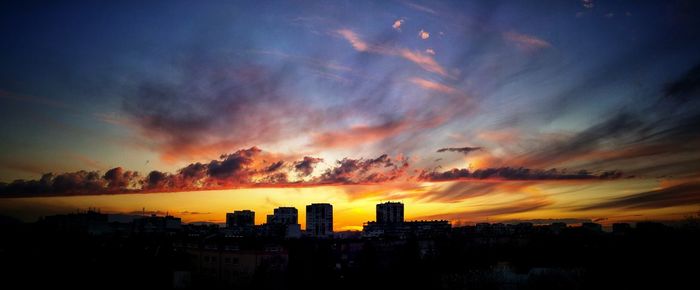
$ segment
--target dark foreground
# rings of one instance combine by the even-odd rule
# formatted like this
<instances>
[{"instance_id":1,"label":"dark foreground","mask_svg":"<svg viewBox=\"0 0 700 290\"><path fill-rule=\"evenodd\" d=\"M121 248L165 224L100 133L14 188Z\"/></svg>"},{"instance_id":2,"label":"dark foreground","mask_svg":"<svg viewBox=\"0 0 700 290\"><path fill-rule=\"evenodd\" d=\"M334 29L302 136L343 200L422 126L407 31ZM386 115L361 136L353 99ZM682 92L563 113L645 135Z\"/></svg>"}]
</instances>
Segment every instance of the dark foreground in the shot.
<instances>
[{"instance_id":1,"label":"dark foreground","mask_svg":"<svg viewBox=\"0 0 700 290\"><path fill-rule=\"evenodd\" d=\"M186 225L175 231L136 231L128 224L111 224L109 232L80 228L63 228L41 223L26 224L6 222L2 225L0 242L1 284L15 288L156 288L295 289L631 289L645 288L668 289L697 289L700 264L700 234L696 221L690 221L673 227L652 223L640 223L631 228L621 227L612 233L592 228L519 225L507 226L456 227L447 234L427 237L383 238L366 239L349 234L342 238L328 239L281 239L270 237L245 237L227 236L219 227Z\"/></svg>"}]
</instances>

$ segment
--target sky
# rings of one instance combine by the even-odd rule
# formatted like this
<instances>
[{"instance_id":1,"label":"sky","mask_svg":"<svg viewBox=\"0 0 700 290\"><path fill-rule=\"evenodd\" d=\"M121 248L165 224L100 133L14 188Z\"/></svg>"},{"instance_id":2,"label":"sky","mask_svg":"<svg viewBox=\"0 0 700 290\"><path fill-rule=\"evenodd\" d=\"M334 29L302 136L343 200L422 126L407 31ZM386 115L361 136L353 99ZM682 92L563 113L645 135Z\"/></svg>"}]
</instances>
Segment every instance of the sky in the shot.
<instances>
[{"instance_id":1,"label":"sky","mask_svg":"<svg viewBox=\"0 0 700 290\"><path fill-rule=\"evenodd\" d=\"M226 211L254 209L258 224L277 206L297 206L303 226L305 204L316 202L333 203L336 229L360 229L363 222L374 220L374 204L386 201L403 201L407 219L447 219L455 225L483 222L615 222L681 219L700 210L700 5L694 1L393 1L180 1L2 1L0 11L0 214L32 221L42 216L92 207L111 213L149 212L181 216L185 222L223 222Z\"/></svg>"}]
</instances>

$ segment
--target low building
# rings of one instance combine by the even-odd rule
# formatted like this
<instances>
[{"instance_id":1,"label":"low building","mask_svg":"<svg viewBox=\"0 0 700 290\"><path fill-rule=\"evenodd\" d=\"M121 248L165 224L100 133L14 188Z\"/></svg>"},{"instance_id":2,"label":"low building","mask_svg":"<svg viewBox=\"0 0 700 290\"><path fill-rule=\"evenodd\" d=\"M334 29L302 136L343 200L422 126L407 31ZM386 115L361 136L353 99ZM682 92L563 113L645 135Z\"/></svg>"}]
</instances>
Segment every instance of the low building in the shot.
<instances>
[{"instance_id":1,"label":"low building","mask_svg":"<svg viewBox=\"0 0 700 290\"><path fill-rule=\"evenodd\" d=\"M158 233L178 231L181 229L182 224L180 218L174 217L169 215L163 216L150 215L152 216L135 219L132 224L134 232L143 233Z\"/></svg>"}]
</instances>

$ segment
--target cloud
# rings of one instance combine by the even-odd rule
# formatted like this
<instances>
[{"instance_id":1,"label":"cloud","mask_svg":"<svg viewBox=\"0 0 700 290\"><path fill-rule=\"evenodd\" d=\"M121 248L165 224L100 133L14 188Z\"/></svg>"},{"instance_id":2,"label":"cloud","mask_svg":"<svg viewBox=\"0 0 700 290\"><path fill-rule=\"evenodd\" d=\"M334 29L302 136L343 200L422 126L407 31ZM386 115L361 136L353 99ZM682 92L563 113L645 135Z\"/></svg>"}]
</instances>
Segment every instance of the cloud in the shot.
<instances>
[{"instance_id":1,"label":"cloud","mask_svg":"<svg viewBox=\"0 0 700 290\"><path fill-rule=\"evenodd\" d=\"M688 176L700 169L700 165L689 161L698 159L697 151L700 141L697 137L697 128L700 124L700 115L692 114L682 114L670 109L662 101L648 110L663 117L647 121L643 116L624 112L609 117L579 132L555 139L541 138L536 141L522 154L514 154L514 157L508 159L508 164L534 168L566 167L585 168L617 168L638 177L658 177L662 175L672 175L676 177Z\"/></svg>"},{"instance_id":2,"label":"cloud","mask_svg":"<svg viewBox=\"0 0 700 290\"><path fill-rule=\"evenodd\" d=\"M64 109L77 112L77 110L65 103L48 98L39 97L30 95L22 95L11 92L0 88L0 99L4 99L16 101L32 103L51 107L60 109Z\"/></svg>"},{"instance_id":3,"label":"cloud","mask_svg":"<svg viewBox=\"0 0 700 290\"><path fill-rule=\"evenodd\" d=\"M412 51L408 49L401 49L397 52L400 56L416 64L425 70L431 72L444 76L448 76L447 71L432 58L432 56L423 53L419 51Z\"/></svg>"},{"instance_id":4,"label":"cloud","mask_svg":"<svg viewBox=\"0 0 700 290\"><path fill-rule=\"evenodd\" d=\"M352 147L364 143L373 142L397 135L411 128L410 123L406 120L395 120L376 125L359 125L351 127L347 130L341 131L333 131L317 134L313 138L313 146L327 148L335 148Z\"/></svg>"},{"instance_id":5,"label":"cloud","mask_svg":"<svg viewBox=\"0 0 700 290\"><path fill-rule=\"evenodd\" d=\"M144 189L151 190L165 190L169 189L173 187L171 175L167 173L155 170L149 173L146 177L145 182Z\"/></svg>"},{"instance_id":6,"label":"cloud","mask_svg":"<svg viewBox=\"0 0 700 290\"><path fill-rule=\"evenodd\" d=\"M660 189L628 195L610 200L601 202L597 204L582 207L578 209L579 211L605 209L655 209L679 206L695 205L700 204L700 183L694 182L689 182Z\"/></svg>"},{"instance_id":7,"label":"cloud","mask_svg":"<svg viewBox=\"0 0 700 290\"><path fill-rule=\"evenodd\" d=\"M421 29L418 33L418 37L424 40L428 39L430 37L430 33Z\"/></svg>"},{"instance_id":8,"label":"cloud","mask_svg":"<svg viewBox=\"0 0 700 290\"><path fill-rule=\"evenodd\" d=\"M527 35L511 31L503 33L503 37L508 41L515 43L519 47L528 50L535 50L547 48L551 47L550 43L544 40L531 35Z\"/></svg>"},{"instance_id":9,"label":"cloud","mask_svg":"<svg viewBox=\"0 0 700 290\"><path fill-rule=\"evenodd\" d=\"M392 181L403 176L409 165L405 158L401 158L393 160L385 154L373 159L354 159L346 158L337 162L335 167L327 169L316 181L321 184L356 184L379 183Z\"/></svg>"},{"instance_id":10,"label":"cloud","mask_svg":"<svg viewBox=\"0 0 700 290\"><path fill-rule=\"evenodd\" d=\"M400 31L401 29L402 24L404 23L404 19L398 19L393 23L392 28Z\"/></svg>"},{"instance_id":11,"label":"cloud","mask_svg":"<svg viewBox=\"0 0 700 290\"><path fill-rule=\"evenodd\" d=\"M522 213L533 211L543 208L552 204L552 201L542 198L532 197L534 198L527 198L506 204L500 204L488 207L484 209L451 213L434 215L419 217L419 219L440 219L466 221L470 220L473 221L481 221L503 215Z\"/></svg>"},{"instance_id":12,"label":"cloud","mask_svg":"<svg viewBox=\"0 0 700 290\"><path fill-rule=\"evenodd\" d=\"M663 89L663 95L667 98L677 100L681 102L685 102L693 98L697 98L700 93L700 64L697 64L677 79L666 84Z\"/></svg>"},{"instance_id":13,"label":"cloud","mask_svg":"<svg viewBox=\"0 0 700 290\"><path fill-rule=\"evenodd\" d=\"M268 173L272 173L277 171L281 169L285 166L285 162L281 160L271 164L263 170L264 172Z\"/></svg>"},{"instance_id":14,"label":"cloud","mask_svg":"<svg viewBox=\"0 0 700 290\"><path fill-rule=\"evenodd\" d=\"M368 51L370 50L370 46L365 42L361 40L357 34L353 31L348 29L341 29L336 31L337 33L343 37L349 42L350 42L353 47L355 50L363 52Z\"/></svg>"},{"instance_id":15,"label":"cloud","mask_svg":"<svg viewBox=\"0 0 700 290\"><path fill-rule=\"evenodd\" d=\"M467 199L488 195L494 193L519 193L534 183L532 181L527 181L495 182L491 180L482 180L480 181L471 180L465 181L455 182L446 187L442 187L425 191L418 196L419 200L427 202L458 202Z\"/></svg>"},{"instance_id":16,"label":"cloud","mask_svg":"<svg viewBox=\"0 0 700 290\"><path fill-rule=\"evenodd\" d=\"M421 198L448 201L464 198L471 194L485 194L494 190L515 190L527 185L526 181L563 180L604 180L617 179L623 176L620 171L609 171L594 173L582 170L571 173L564 170L541 170L506 167L481 169L473 171L466 169L454 169L441 172L424 170L416 170L417 176L408 175L409 163L407 157L391 158L385 154L373 159L365 159L343 158L317 176L312 176L316 164L322 162L321 158L306 156L301 160L275 160L271 162L265 161L278 155L263 152L257 146L227 154L221 155L219 159L204 163L191 163L172 173L154 170L142 177L138 172L125 170L120 167L110 169L103 175L96 171L80 171L55 175L50 173L44 175L38 180L16 180L10 183L0 183L0 197L59 195L85 195L148 192L190 191L250 187L307 187L327 185L380 184L397 181L404 176L408 180L439 182L448 181L477 181L481 182L502 181L514 181L510 184L494 185L485 184L475 188L452 188L441 197L436 197L435 193L425 193Z\"/></svg>"},{"instance_id":17,"label":"cloud","mask_svg":"<svg viewBox=\"0 0 700 290\"><path fill-rule=\"evenodd\" d=\"M294 168L299 174L301 176L305 177L310 175L313 173L314 167L316 164L321 162L324 160L321 158L316 158L308 156L304 156L303 160L295 162L294 164Z\"/></svg>"},{"instance_id":18,"label":"cloud","mask_svg":"<svg viewBox=\"0 0 700 290\"><path fill-rule=\"evenodd\" d=\"M207 170L209 176L214 179L231 181L237 183L244 183L249 181L251 173L248 169L248 166L253 163L253 158L257 156L261 151L258 147L251 147L250 149L240 150L234 153L226 155L221 155L220 160L212 160L209 164Z\"/></svg>"},{"instance_id":19,"label":"cloud","mask_svg":"<svg viewBox=\"0 0 700 290\"><path fill-rule=\"evenodd\" d=\"M202 66L188 63L176 66L175 70L180 75L173 80L167 81L142 80L132 94L125 97L123 103L123 110L140 134L145 137L145 142L150 149L160 154L162 160L169 162L209 159L236 148L246 147L255 144L278 141L313 124L312 119L323 118L323 114L315 112L312 106L298 106L286 88L290 77L289 72L284 70L274 71L259 66L211 64Z\"/></svg>"},{"instance_id":20,"label":"cloud","mask_svg":"<svg viewBox=\"0 0 700 290\"><path fill-rule=\"evenodd\" d=\"M120 167L110 169L103 176L97 171L80 171L56 175L49 173L44 175L38 180L16 180L10 183L0 183L0 197L59 195L87 195L150 192L190 191L247 187L285 187L314 186L338 184L366 184L390 182L404 176L409 165L407 159L402 157L392 159L385 154L373 159L361 159L344 158L318 176L305 179L301 178L311 176L316 164L322 162L321 158L306 156L301 160L293 161L277 160L269 163L265 160L277 155L264 152L255 146L228 154L224 154L218 159L205 163L191 163L172 173L154 170L142 177L138 172L125 170ZM294 173L300 178L289 180L290 173Z\"/></svg>"},{"instance_id":21,"label":"cloud","mask_svg":"<svg viewBox=\"0 0 700 290\"><path fill-rule=\"evenodd\" d=\"M588 128L568 138L558 141L554 141L547 145L541 146L539 150L532 152L520 157L522 164L535 167L544 167L556 165L591 152L596 150L610 140L621 137L634 131L644 125L639 119L631 115L625 114L621 114L612 117Z\"/></svg>"},{"instance_id":22,"label":"cloud","mask_svg":"<svg viewBox=\"0 0 700 290\"><path fill-rule=\"evenodd\" d=\"M122 191L127 189L138 185L139 176L138 172L132 171L125 171L122 167L117 167L109 170L104 174L103 178L107 183L107 188L109 189Z\"/></svg>"},{"instance_id":23,"label":"cloud","mask_svg":"<svg viewBox=\"0 0 700 290\"><path fill-rule=\"evenodd\" d=\"M399 56L416 64L425 70L431 72L444 76L448 76L447 71L434 60L431 55L420 51L414 51L404 48L391 48L371 45L364 41L354 32L348 29L341 29L336 31L336 32L348 41L352 45L355 50L362 52L368 52L386 55Z\"/></svg>"},{"instance_id":24,"label":"cloud","mask_svg":"<svg viewBox=\"0 0 700 290\"><path fill-rule=\"evenodd\" d=\"M301 64L311 68L315 68L321 70L329 70L341 72L349 72L353 70L352 68L344 65L342 65L336 62L318 58L308 57L286 53L280 51L272 50L251 50L250 53L264 55L273 56L285 60Z\"/></svg>"},{"instance_id":25,"label":"cloud","mask_svg":"<svg viewBox=\"0 0 700 290\"><path fill-rule=\"evenodd\" d=\"M554 223L577 224L585 223L594 221L592 219L584 218L555 218L551 219L519 219L505 220L499 221L507 224L530 223L537 225L549 225Z\"/></svg>"},{"instance_id":26,"label":"cloud","mask_svg":"<svg viewBox=\"0 0 700 290\"><path fill-rule=\"evenodd\" d=\"M477 151L483 149L480 147L459 147L455 148L442 148L437 150L436 152L440 153L445 152L457 152L462 153L465 155L466 155L474 151Z\"/></svg>"},{"instance_id":27,"label":"cloud","mask_svg":"<svg viewBox=\"0 0 700 290\"><path fill-rule=\"evenodd\" d=\"M457 90L456 89L446 85L436 82L416 77L414 77L409 79L410 82L425 89L430 90L437 91L443 93L449 94L453 93Z\"/></svg>"},{"instance_id":28,"label":"cloud","mask_svg":"<svg viewBox=\"0 0 700 290\"><path fill-rule=\"evenodd\" d=\"M418 180L427 181L443 181L466 180L483 180L487 179L502 180L591 180L600 179L605 180L622 178L623 174L618 171L606 171L596 174L583 170L571 173L562 170L552 169L547 170L537 169L504 167L494 168L478 169L474 171L464 168L454 168L450 170L440 172L436 171L428 171L424 170L419 173Z\"/></svg>"},{"instance_id":29,"label":"cloud","mask_svg":"<svg viewBox=\"0 0 700 290\"><path fill-rule=\"evenodd\" d=\"M414 9L419 11L424 12L435 15L437 15L437 12L434 10L426 6L421 5L411 2L407 1L403 1L402 3L407 6Z\"/></svg>"}]
</instances>

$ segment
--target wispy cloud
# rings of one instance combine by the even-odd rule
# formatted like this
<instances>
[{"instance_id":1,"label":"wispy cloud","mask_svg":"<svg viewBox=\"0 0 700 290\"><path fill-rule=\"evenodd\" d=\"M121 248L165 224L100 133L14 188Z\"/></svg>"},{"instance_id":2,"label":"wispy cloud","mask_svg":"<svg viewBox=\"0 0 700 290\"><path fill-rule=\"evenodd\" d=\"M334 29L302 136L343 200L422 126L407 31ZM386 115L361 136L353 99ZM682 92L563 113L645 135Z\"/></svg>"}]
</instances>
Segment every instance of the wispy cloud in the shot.
<instances>
[{"instance_id":1,"label":"wispy cloud","mask_svg":"<svg viewBox=\"0 0 700 290\"><path fill-rule=\"evenodd\" d=\"M513 43L517 46L526 50L535 50L547 48L551 47L550 43L540 38L530 35L518 33L513 31L509 31L504 33L503 34L504 39Z\"/></svg>"},{"instance_id":2,"label":"wispy cloud","mask_svg":"<svg viewBox=\"0 0 700 290\"><path fill-rule=\"evenodd\" d=\"M499 168L489 168L479 169L472 171L466 168L454 168L450 170L442 171L421 171L418 180L429 181L444 181L467 180L564 180L609 180L623 178L622 172L616 171L606 171L598 173L589 172L585 170L581 170L574 172L568 172L564 170L550 169L546 170L538 169L507 167L501 167Z\"/></svg>"},{"instance_id":3,"label":"wispy cloud","mask_svg":"<svg viewBox=\"0 0 700 290\"><path fill-rule=\"evenodd\" d=\"M425 70L431 72L444 76L449 76L446 69L441 66L432 56L431 54L412 50L405 48L392 48L372 45L364 41L354 32L348 29L342 29L335 31L353 46L354 49L361 52L368 52L386 55L399 56L416 64Z\"/></svg>"},{"instance_id":4,"label":"wispy cloud","mask_svg":"<svg viewBox=\"0 0 700 290\"><path fill-rule=\"evenodd\" d=\"M381 140L401 133L411 128L410 123L406 120L399 120L397 121L390 121L382 124L374 125L359 125L351 127L346 130L336 131L332 131L320 134L316 134L313 139L313 146L324 148L353 147L361 144Z\"/></svg>"},{"instance_id":5,"label":"wispy cloud","mask_svg":"<svg viewBox=\"0 0 700 290\"><path fill-rule=\"evenodd\" d=\"M483 149L480 147L470 147L466 146L468 147L458 147L442 148L437 150L436 152L440 153L445 152L457 152L466 155L472 152L477 151Z\"/></svg>"},{"instance_id":6,"label":"wispy cloud","mask_svg":"<svg viewBox=\"0 0 700 290\"><path fill-rule=\"evenodd\" d=\"M341 29L336 31L336 32L344 38L358 51L364 52L369 50L370 48L369 44L368 44L362 40L360 38L354 31L347 29Z\"/></svg>"},{"instance_id":7,"label":"wispy cloud","mask_svg":"<svg viewBox=\"0 0 700 290\"><path fill-rule=\"evenodd\" d=\"M579 208L580 211L603 209L655 209L679 206L696 205L700 204L700 183L694 182L680 184L650 191L633 194L605 201L595 204Z\"/></svg>"},{"instance_id":8,"label":"wispy cloud","mask_svg":"<svg viewBox=\"0 0 700 290\"><path fill-rule=\"evenodd\" d=\"M403 1L404 5L406 5L409 7L418 11L425 12L433 15L437 15L437 13L435 10L423 5L418 4L413 2L407 1Z\"/></svg>"},{"instance_id":9,"label":"wispy cloud","mask_svg":"<svg viewBox=\"0 0 700 290\"><path fill-rule=\"evenodd\" d=\"M523 213L537 210L553 204L553 201L539 197L533 197L531 198L527 198L506 204L502 204L487 206L483 209L441 214L420 217L420 219L442 219L464 221L483 221L490 218L497 218L500 216L512 214Z\"/></svg>"},{"instance_id":10,"label":"wispy cloud","mask_svg":"<svg viewBox=\"0 0 700 290\"><path fill-rule=\"evenodd\" d=\"M436 73L443 76L448 76L447 72L442 66L438 64L432 56L418 51L414 51L407 49L401 49L397 52L400 56L418 65L427 71L431 72Z\"/></svg>"},{"instance_id":11,"label":"wispy cloud","mask_svg":"<svg viewBox=\"0 0 700 290\"><path fill-rule=\"evenodd\" d=\"M428 80L421 78L416 77L408 79L410 82L425 89L430 90L437 91L443 93L449 94L453 93L457 90L456 89L452 87L436 82Z\"/></svg>"}]
</instances>

